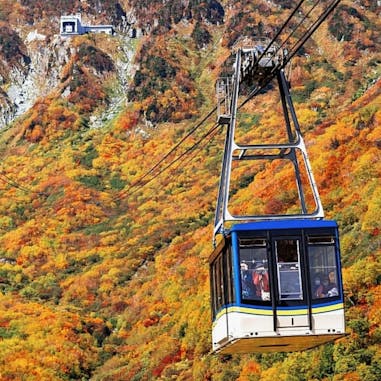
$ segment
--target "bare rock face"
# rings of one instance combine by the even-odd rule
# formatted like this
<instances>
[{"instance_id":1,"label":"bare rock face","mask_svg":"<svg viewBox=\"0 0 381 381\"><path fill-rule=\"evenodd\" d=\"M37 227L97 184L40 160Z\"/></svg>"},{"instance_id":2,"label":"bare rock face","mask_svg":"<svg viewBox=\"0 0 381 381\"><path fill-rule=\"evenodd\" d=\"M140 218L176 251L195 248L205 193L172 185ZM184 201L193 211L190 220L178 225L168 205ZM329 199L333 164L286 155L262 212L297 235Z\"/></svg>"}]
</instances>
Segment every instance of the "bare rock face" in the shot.
<instances>
[{"instance_id":1,"label":"bare rock face","mask_svg":"<svg viewBox=\"0 0 381 381\"><path fill-rule=\"evenodd\" d=\"M0 106L0 127L7 123L9 119L11 119L17 107L9 96L9 93L12 93L12 84L19 82L21 78L25 77L29 71L30 59L27 53L27 49L17 32L10 28L9 26L2 24L0 27Z\"/></svg>"},{"instance_id":2,"label":"bare rock face","mask_svg":"<svg viewBox=\"0 0 381 381\"><path fill-rule=\"evenodd\" d=\"M17 56L11 55L0 57L0 98L0 128L4 128L16 118L28 111L35 103L39 99L50 95L68 98L72 90L63 77L68 75L68 71L63 69L69 64L75 69L76 61L87 68L89 73L103 81L111 73L115 73L116 83L108 105L116 113L118 109L126 99L125 90L135 70L132 60L134 49L130 36L130 28L113 37L113 43L117 46L115 58L90 44L83 43L78 45L74 44L72 39L63 37L59 35L44 35L35 30L25 34L23 39L15 32L8 28L4 34L11 34L17 37L18 45L12 51L21 52ZM97 118L96 127L104 122L104 116L98 115L91 119Z\"/></svg>"},{"instance_id":3,"label":"bare rock face","mask_svg":"<svg viewBox=\"0 0 381 381\"><path fill-rule=\"evenodd\" d=\"M0 127L3 127L7 125L13 118L16 112L16 108L14 104L10 101L8 96L7 95L4 91L0 89Z\"/></svg>"},{"instance_id":4,"label":"bare rock face","mask_svg":"<svg viewBox=\"0 0 381 381\"><path fill-rule=\"evenodd\" d=\"M15 64L8 64L9 68L6 80L6 86L4 86L0 98L0 128L4 127L12 121L16 117L21 115L31 107L39 97L43 97L50 93L59 83L59 77L62 66L68 61L71 53L70 42L57 36L53 37L51 41L47 42L47 37L35 31L29 33L23 44L25 48L28 60L20 61Z\"/></svg>"}]
</instances>

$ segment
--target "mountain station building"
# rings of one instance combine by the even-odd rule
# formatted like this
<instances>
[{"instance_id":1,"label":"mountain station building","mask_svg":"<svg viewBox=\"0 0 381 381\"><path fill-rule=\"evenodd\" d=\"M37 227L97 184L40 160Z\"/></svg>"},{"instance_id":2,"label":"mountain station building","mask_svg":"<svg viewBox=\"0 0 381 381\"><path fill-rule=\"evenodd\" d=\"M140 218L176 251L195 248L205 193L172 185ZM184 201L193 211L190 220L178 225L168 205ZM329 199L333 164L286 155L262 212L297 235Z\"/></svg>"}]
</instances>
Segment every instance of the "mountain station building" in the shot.
<instances>
[{"instance_id":1,"label":"mountain station building","mask_svg":"<svg viewBox=\"0 0 381 381\"><path fill-rule=\"evenodd\" d=\"M60 23L60 36L67 36L82 35L88 33L104 33L108 34L113 35L115 34L115 30L113 25L82 25L81 14L61 16Z\"/></svg>"}]
</instances>

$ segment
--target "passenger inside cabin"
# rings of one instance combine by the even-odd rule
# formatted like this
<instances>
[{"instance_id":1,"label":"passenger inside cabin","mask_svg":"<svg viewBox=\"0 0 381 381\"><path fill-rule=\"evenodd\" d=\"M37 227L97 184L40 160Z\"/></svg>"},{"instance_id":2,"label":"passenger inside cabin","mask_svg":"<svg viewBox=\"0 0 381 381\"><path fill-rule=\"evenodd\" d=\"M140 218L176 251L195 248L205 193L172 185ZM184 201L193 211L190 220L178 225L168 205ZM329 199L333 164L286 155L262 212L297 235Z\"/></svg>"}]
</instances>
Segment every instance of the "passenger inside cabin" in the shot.
<instances>
[{"instance_id":1,"label":"passenger inside cabin","mask_svg":"<svg viewBox=\"0 0 381 381\"><path fill-rule=\"evenodd\" d=\"M243 262L242 262L240 266L241 270L241 278L242 294L242 298L245 299L254 299L256 295L256 294L253 282L253 277L252 270L250 270L247 264Z\"/></svg>"},{"instance_id":2,"label":"passenger inside cabin","mask_svg":"<svg viewBox=\"0 0 381 381\"><path fill-rule=\"evenodd\" d=\"M328 276L329 282L327 289L327 296L330 297L337 296L338 294L338 290L336 282L335 272L333 271L331 271Z\"/></svg>"},{"instance_id":3,"label":"passenger inside cabin","mask_svg":"<svg viewBox=\"0 0 381 381\"><path fill-rule=\"evenodd\" d=\"M329 276L323 276L323 280L321 282L321 277L317 275L314 279L314 286L313 297L316 298L333 297L338 295L338 289L335 280L335 273L330 271Z\"/></svg>"},{"instance_id":4,"label":"passenger inside cabin","mask_svg":"<svg viewBox=\"0 0 381 381\"><path fill-rule=\"evenodd\" d=\"M336 281L335 272L333 271L332 270L329 274L329 280L330 284L335 285L336 285Z\"/></svg>"},{"instance_id":5,"label":"passenger inside cabin","mask_svg":"<svg viewBox=\"0 0 381 381\"><path fill-rule=\"evenodd\" d=\"M321 282L321 278L318 274L314 279L313 292L313 298L320 298L324 297L323 290L323 286Z\"/></svg>"},{"instance_id":6,"label":"passenger inside cabin","mask_svg":"<svg viewBox=\"0 0 381 381\"><path fill-rule=\"evenodd\" d=\"M328 296L328 293L330 289L330 285L328 276L325 276L323 279L323 283L322 281L323 287L323 296L326 297Z\"/></svg>"},{"instance_id":7,"label":"passenger inside cabin","mask_svg":"<svg viewBox=\"0 0 381 381\"><path fill-rule=\"evenodd\" d=\"M254 270L253 277L253 282L256 288L256 294L257 298L266 301L270 300L270 295L269 278L267 269L262 265L258 267Z\"/></svg>"}]
</instances>

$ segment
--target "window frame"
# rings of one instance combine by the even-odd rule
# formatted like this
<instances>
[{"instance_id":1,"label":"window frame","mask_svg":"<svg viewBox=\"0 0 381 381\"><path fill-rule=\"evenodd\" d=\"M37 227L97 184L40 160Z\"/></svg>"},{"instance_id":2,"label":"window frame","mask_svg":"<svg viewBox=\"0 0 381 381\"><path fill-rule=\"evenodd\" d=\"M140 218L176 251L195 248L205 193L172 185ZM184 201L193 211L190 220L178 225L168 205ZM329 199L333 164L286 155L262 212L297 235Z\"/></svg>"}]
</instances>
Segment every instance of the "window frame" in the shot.
<instances>
[{"instance_id":1,"label":"window frame","mask_svg":"<svg viewBox=\"0 0 381 381\"><path fill-rule=\"evenodd\" d=\"M306 247L309 266L310 289L312 302L313 303L338 300L342 298L340 260L338 253L338 244L336 235L332 232L323 232L318 235L315 233L311 233L307 232ZM322 282L322 278L329 278L330 272L334 272L334 286L331 288L336 288L337 294L330 297L328 293L318 297L316 291L317 289L314 281L318 275ZM322 254L321 257L325 255L320 266L315 266L316 261L314 261L313 255L317 255L310 251L310 248L331 248L331 253L327 252ZM317 239L321 237L321 240L312 242L311 238ZM327 239L329 236L330 240ZM318 269L318 271L313 272Z\"/></svg>"},{"instance_id":2,"label":"window frame","mask_svg":"<svg viewBox=\"0 0 381 381\"><path fill-rule=\"evenodd\" d=\"M221 309L225 306L234 302L235 298L234 287L233 265L232 260L232 252L230 244L230 241L227 241L220 251L214 258L210 265L210 278L212 294L211 296L212 314L214 320Z\"/></svg>"},{"instance_id":3,"label":"window frame","mask_svg":"<svg viewBox=\"0 0 381 381\"><path fill-rule=\"evenodd\" d=\"M274 250L274 256L276 264L277 287L279 303L292 301L291 302L297 301L299 302L304 300L304 293L302 267L302 263L303 251L302 242L303 240L301 236L292 236L282 237L276 236L272 238ZM276 244L280 241L296 241L296 247L297 261L279 261L278 244ZM293 273L297 272L297 279L299 287L299 290L291 293L299 296L297 297L283 297L282 295L286 294L290 294L290 292L283 292L282 285L282 280L281 273L285 274L288 271L293 271ZM290 266L289 270L281 271L281 264ZM294 269L291 267L295 267Z\"/></svg>"},{"instance_id":4,"label":"window frame","mask_svg":"<svg viewBox=\"0 0 381 381\"><path fill-rule=\"evenodd\" d=\"M260 232L260 234L248 235L239 235L237 239L238 241L238 264L245 263L242 257L242 248L244 248L241 242L245 242L245 246L249 246L252 248L259 248L265 250L264 255L264 259L262 259L262 266L264 267L264 271L268 273L268 285L269 289L268 294L269 299L263 300L260 296L252 297L254 298L244 297L242 284L243 286L242 272L240 268L238 269L239 275L239 293L242 304L255 305L271 305L271 284L270 280L271 268L269 252L269 241L264 232ZM253 268L248 270L254 274L257 269ZM248 245L251 240L253 244ZM251 262L254 264L256 262ZM254 282L253 285L254 288Z\"/></svg>"}]
</instances>

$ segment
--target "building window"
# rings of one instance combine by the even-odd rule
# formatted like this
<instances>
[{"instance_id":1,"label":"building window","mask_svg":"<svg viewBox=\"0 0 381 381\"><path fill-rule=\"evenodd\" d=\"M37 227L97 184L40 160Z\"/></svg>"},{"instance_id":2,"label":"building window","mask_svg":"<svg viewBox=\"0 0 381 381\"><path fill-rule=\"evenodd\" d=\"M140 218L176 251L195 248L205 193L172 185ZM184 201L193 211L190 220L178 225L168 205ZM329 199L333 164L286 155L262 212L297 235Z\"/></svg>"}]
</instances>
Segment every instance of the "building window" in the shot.
<instances>
[{"instance_id":1,"label":"building window","mask_svg":"<svg viewBox=\"0 0 381 381\"><path fill-rule=\"evenodd\" d=\"M76 33L75 22L67 21L69 22L63 22L63 32L66 33Z\"/></svg>"}]
</instances>

